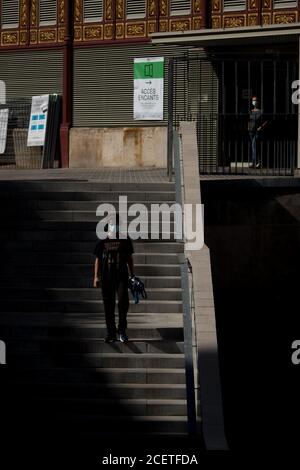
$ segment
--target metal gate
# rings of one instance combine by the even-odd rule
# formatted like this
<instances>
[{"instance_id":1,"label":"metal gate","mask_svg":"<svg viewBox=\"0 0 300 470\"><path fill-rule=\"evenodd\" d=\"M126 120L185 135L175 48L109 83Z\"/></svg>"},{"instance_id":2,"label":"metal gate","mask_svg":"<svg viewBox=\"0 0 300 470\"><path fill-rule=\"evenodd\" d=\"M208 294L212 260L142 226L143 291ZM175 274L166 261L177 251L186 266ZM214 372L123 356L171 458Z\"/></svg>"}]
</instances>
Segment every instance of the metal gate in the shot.
<instances>
[{"instance_id":1,"label":"metal gate","mask_svg":"<svg viewBox=\"0 0 300 470\"><path fill-rule=\"evenodd\" d=\"M171 60L169 66L169 123L169 153L169 175L172 167L172 131L179 128L180 121L196 121L200 174L230 174L293 175L296 163L298 124L297 106L292 100L292 83L298 79L298 64L296 58L290 57L283 59L269 57L241 58L206 58L188 54L181 57L176 57ZM258 103L256 107L252 106L252 96L257 96Z\"/></svg>"}]
</instances>

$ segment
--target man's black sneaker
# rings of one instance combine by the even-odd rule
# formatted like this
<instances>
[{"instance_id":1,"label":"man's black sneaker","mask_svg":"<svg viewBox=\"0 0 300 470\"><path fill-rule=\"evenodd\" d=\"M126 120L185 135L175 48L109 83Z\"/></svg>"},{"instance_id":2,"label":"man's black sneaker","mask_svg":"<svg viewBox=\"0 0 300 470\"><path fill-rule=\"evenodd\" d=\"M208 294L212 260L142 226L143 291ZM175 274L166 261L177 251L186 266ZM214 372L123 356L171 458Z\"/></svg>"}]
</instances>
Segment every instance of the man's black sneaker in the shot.
<instances>
[{"instance_id":1,"label":"man's black sneaker","mask_svg":"<svg viewBox=\"0 0 300 470\"><path fill-rule=\"evenodd\" d=\"M122 333L121 332L119 338L122 343L124 343L128 342L129 339L125 332Z\"/></svg>"},{"instance_id":2,"label":"man's black sneaker","mask_svg":"<svg viewBox=\"0 0 300 470\"><path fill-rule=\"evenodd\" d=\"M105 339L105 343L112 343L116 341L117 341L117 337L114 335L107 335Z\"/></svg>"}]
</instances>

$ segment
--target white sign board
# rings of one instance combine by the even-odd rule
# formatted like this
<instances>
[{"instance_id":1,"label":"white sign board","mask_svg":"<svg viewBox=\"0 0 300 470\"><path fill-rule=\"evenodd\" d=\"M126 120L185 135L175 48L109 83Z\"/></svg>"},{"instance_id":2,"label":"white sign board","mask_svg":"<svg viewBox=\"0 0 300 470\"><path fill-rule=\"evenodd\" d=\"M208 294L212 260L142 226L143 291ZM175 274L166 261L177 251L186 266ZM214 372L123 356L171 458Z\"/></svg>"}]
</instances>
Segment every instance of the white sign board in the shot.
<instances>
[{"instance_id":1,"label":"white sign board","mask_svg":"<svg viewBox=\"0 0 300 470\"><path fill-rule=\"evenodd\" d=\"M0 80L0 102L1 104L5 104L6 102L6 85L4 81L2 80Z\"/></svg>"},{"instance_id":2,"label":"white sign board","mask_svg":"<svg viewBox=\"0 0 300 470\"><path fill-rule=\"evenodd\" d=\"M9 110L7 109L1 109L0 112L0 154L4 154L6 148L7 136L8 122L9 114Z\"/></svg>"},{"instance_id":3,"label":"white sign board","mask_svg":"<svg viewBox=\"0 0 300 470\"><path fill-rule=\"evenodd\" d=\"M43 95L39 96L32 97L32 101L30 121L29 126L27 146L29 147L34 146L44 146L45 142L47 122L47 118L49 101L49 95Z\"/></svg>"},{"instance_id":4,"label":"white sign board","mask_svg":"<svg viewBox=\"0 0 300 470\"><path fill-rule=\"evenodd\" d=\"M164 58L161 57L157 58L140 58L134 60L134 120L163 120L164 108L163 104L164 96Z\"/></svg>"}]
</instances>

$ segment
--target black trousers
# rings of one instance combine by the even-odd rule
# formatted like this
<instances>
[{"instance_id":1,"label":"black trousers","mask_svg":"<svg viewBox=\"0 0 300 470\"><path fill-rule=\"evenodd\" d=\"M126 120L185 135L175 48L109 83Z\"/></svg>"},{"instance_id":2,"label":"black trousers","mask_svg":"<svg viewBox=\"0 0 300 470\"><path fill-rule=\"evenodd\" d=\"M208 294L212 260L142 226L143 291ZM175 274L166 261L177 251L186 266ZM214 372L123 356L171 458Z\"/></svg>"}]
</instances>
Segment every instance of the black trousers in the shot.
<instances>
[{"instance_id":1,"label":"black trousers","mask_svg":"<svg viewBox=\"0 0 300 470\"><path fill-rule=\"evenodd\" d=\"M107 330L107 334L114 336L117 332L122 333L126 331L127 325L127 315L129 307L128 284L128 276L119 278L118 275L112 279L104 278L101 283L102 296L104 305L105 315ZM118 298L118 312L119 316L118 329L116 328L115 317L116 293Z\"/></svg>"}]
</instances>

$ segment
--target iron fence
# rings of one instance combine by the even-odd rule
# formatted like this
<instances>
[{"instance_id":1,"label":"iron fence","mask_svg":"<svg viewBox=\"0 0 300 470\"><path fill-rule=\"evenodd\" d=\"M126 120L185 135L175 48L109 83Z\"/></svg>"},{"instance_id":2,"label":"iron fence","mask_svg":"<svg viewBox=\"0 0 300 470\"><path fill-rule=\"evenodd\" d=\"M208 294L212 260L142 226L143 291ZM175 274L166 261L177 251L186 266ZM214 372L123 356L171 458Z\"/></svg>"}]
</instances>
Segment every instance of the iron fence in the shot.
<instances>
[{"instance_id":1,"label":"iron fence","mask_svg":"<svg viewBox=\"0 0 300 470\"><path fill-rule=\"evenodd\" d=\"M298 109L292 99L293 89L292 84L298 77L298 68L296 59L292 56L284 59L258 58L239 59L191 56L187 54L181 57L172 58L169 65L169 95L168 172L170 177L172 170L173 131L179 129L180 121L196 121L200 173L277 175L292 175L296 166L298 133ZM249 132L249 124L251 112L251 98L258 95L258 106L262 114L260 121L267 124L257 132Z\"/></svg>"},{"instance_id":2,"label":"iron fence","mask_svg":"<svg viewBox=\"0 0 300 470\"><path fill-rule=\"evenodd\" d=\"M188 116L187 121L196 121L197 137L199 160L199 169L201 174L219 173L224 174L252 174L268 176L285 175L293 175L297 159L297 128L298 124L297 115L293 114L263 114L264 129L254 132L248 130L249 114L219 114L199 114L195 116ZM182 119L177 118L176 127Z\"/></svg>"}]
</instances>

